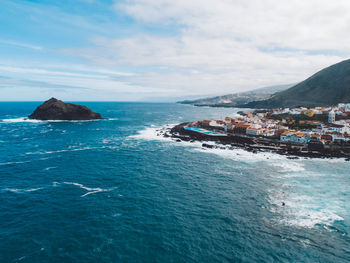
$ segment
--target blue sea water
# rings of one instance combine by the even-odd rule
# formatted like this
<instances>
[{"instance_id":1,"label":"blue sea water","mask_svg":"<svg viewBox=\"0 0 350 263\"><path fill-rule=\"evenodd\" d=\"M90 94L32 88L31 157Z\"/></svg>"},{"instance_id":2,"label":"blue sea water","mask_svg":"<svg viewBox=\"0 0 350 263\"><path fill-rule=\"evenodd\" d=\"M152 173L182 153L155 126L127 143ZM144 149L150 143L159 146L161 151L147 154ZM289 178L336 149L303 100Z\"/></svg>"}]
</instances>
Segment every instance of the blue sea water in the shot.
<instances>
[{"instance_id":1,"label":"blue sea water","mask_svg":"<svg viewBox=\"0 0 350 263\"><path fill-rule=\"evenodd\" d=\"M236 109L203 108L174 104L88 102L83 103L110 120L79 122L51 122L29 121L22 118L31 113L39 103L35 102L2 102L0 106L0 262L83 262L315 262L350 262L350 184L349 163L341 159L323 160L306 159L290 160L285 157L270 153L253 154L239 149L235 150L203 149L199 143L181 143L156 136L156 129L166 125L201 119L219 118L235 115Z\"/></svg>"}]
</instances>

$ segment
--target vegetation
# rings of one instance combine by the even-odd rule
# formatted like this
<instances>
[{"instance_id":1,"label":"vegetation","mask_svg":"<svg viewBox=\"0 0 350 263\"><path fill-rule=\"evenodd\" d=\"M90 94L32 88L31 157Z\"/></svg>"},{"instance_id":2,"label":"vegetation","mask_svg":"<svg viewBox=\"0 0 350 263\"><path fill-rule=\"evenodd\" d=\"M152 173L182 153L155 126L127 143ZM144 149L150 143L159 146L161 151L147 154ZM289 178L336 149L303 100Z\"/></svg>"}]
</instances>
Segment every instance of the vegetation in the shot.
<instances>
[{"instance_id":1,"label":"vegetation","mask_svg":"<svg viewBox=\"0 0 350 263\"><path fill-rule=\"evenodd\" d=\"M234 107L238 105L245 104L254 101L259 100L263 100L269 98L277 92L285 90L293 85L280 85L276 86L267 87L246 92L236 93L220 96L195 100L191 100L181 101L178 103L187 104L191 104L197 106L225 107Z\"/></svg>"},{"instance_id":2,"label":"vegetation","mask_svg":"<svg viewBox=\"0 0 350 263\"><path fill-rule=\"evenodd\" d=\"M320 71L304 81L284 91L279 92L270 98L269 99L251 102L240 106L251 108L268 108L291 107L295 107L299 105L306 106L326 106L335 105L339 103L350 103L350 59L331 66Z\"/></svg>"}]
</instances>

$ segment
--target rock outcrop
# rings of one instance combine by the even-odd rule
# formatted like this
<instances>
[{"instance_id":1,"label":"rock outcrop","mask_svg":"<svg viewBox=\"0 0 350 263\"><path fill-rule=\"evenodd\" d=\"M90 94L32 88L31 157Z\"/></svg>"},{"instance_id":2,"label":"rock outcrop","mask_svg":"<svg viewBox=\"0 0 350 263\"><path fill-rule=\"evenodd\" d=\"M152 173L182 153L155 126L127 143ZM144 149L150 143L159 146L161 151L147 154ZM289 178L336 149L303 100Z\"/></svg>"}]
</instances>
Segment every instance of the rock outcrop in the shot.
<instances>
[{"instance_id":1,"label":"rock outcrop","mask_svg":"<svg viewBox=\"0 0 350 263\"><path fill-rule=\"evenodd\" d=\"M62 101L55 98L51 98L36 108L36 109L28 118L32 119L45 120L92 120L103 119L99 113L94 112L85 106L71 103L66 103Z\"/></svg>"}]
</instances>

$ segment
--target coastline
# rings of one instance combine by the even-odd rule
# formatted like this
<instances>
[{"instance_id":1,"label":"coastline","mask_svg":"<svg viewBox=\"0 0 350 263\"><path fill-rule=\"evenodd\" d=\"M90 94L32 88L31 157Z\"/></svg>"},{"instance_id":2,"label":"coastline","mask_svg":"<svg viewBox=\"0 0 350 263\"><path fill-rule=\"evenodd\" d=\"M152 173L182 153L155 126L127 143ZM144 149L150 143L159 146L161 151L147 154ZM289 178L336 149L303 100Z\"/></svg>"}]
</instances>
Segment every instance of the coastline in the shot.
<instances>
[{"instance_id":1,"label":"coastline","mask_svg":"<svg viewBox=\"0 0 350 263\"><path fill-rule=\"evenodd\" d=\"M271 152L286 156L288 159L309 158L343 158L347 161L350 161L350 154L349 149L346 153L343 148L339 147L320 148L316 145L310 144L301 144L283 143L278 140L264 138L260 138L257 136L252 136L233 134L218 135L212 134L209 135L186 129L184 128L191 123L187 122L176 125L171 128L165 128L158 130L157 135L167 138L172 138L177 142L185 141L188 142L202 142L202 147L209 148L232 150L240 148L252 153L265 152ZM206 142L214 142L214 144L209 144Z\"/></svg>"}]
</instances>

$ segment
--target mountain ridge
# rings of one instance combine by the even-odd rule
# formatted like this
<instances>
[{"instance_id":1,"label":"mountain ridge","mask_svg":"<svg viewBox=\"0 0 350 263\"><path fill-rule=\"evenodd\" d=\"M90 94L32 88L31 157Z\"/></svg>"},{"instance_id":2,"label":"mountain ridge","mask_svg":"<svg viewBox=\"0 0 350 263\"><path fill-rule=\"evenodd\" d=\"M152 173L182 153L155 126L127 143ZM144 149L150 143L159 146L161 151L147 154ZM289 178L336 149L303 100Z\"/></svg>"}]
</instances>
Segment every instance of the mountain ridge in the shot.
<instances>
[{"instance_id":1,"label":"mountain ridge","mask_svg":"<svg viewBox=\"0 0 350 263\"><path fill-rule=\"evenodd\" d=\"M335 105L339 103L350 103L350 59L348 59L332 65L317 72L305 80L286 90L277 93L270 98L263 100L257 100L239 105L239 107L254 108L276 108L285 107L308 106L328 106Z\"/></svg>"},{"instance_id":2,"label":"mountain ridge","mask_svg":"<svg viewBox=\"0 0 350 263\"><path fill-rule=\"evenodd\" d=\"M197 106L201 106L224 107L234 107L238 105L248 103L252 101L260 100L269 98L269 97L277 92L287 89L295 84L284 84L286 85L281 85L269 86L245 92L233 93L220 96L210 97L193 100L189 100L179 101L176 103L187 104L191 104Z\"/></svg>"}]
</instances>

